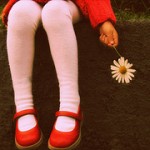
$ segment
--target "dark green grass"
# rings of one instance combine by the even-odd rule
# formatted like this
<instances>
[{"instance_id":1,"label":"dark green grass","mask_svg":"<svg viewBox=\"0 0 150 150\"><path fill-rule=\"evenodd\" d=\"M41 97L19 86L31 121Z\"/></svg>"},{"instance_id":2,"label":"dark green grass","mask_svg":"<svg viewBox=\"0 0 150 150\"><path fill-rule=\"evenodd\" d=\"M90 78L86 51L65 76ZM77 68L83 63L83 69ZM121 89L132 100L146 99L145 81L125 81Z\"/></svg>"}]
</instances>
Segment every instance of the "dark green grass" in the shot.
<instances>
[{"instance_id":1,"label":"dark green grass","mask_svg":"<svg viewBox=\"0 0 150 150\"><path fill-rule=\"evenodd\" d=\"M150 21L150 13L148 12L143 12L135 13L131 11L117 10L115 13L118 21L123 22L123 21L138 22L147 21L145 22Z\"/></svg>"},{"instance_id":2,"label":"dark green grass","mask_svg":"<svg viewBox=\"0 0 150 150\"><path fill-rule=\"evenodd\" d=\"M4 28L4 24L3 26L1 18L1 13L3 9L4 6L2 4L0 7L0 28Z\"/></svg>"}]
</instances>

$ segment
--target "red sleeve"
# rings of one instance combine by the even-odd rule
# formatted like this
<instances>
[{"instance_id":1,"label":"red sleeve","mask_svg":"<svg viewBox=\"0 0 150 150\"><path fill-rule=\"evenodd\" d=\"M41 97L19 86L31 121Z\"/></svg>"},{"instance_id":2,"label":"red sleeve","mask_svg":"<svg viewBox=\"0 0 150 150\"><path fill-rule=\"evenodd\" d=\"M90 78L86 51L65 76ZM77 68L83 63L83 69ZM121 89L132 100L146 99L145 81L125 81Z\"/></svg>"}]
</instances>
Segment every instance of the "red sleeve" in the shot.
<instances>
[{"instance_id":1,"label":"red sleeve","mask_svg":"<svg viewBox=\"0 0 150 150\"><path fill-rule=\"evenodd\" d=\"M85 17L90 19L91 24L93 28L97 27L99 24L107 20L111 20L112 22L116 23L116 18L111 6L110 0L73 0L79 7L82 13Z\"/></svg>"},{"instance_id":2,"label":"red sleeve","mask_svg":"<svg viewBox=\"0 0 150 150\"><path fill-rule=\"evenodd\" d=\"M2 22L6 25L7 25L7 21L9 12L12 7L14 4L15 3L19 0L9 0L9 1L4 8L1 15L2 17Z\"/></svg>"},{"instance_id":3,"label":"red sleeve","mask_svg":"<svg viewBox=\"0 0 150 150\"><path fill-rule=\"evenodd\" d=\"M97 27L99 24L107 20L111 20L112 22L116 23L116 19L115 15L111 6L111 4L110 0L86 0L87 9L89 18L92 26L93 26L93 28Z\"/></svg>"}]
</instances>

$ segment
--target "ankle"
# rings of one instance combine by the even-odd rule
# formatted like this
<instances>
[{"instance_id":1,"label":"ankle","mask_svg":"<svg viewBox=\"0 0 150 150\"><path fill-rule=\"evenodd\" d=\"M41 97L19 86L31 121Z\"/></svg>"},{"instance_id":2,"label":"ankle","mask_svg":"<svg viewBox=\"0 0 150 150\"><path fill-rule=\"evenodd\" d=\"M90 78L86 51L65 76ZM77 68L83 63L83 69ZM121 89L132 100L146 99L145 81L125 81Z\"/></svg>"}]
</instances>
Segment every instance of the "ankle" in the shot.
<instances>
[{"instance_id":1,"label":"ankle","mask_svg":"<svg viewBox=\"0 0 150 150\"><path fill-rule=\"evenodd\" d=\"M60 101L60 109L58 110L62 111L66 111L76 113L78 112L79 104L80 106L80 101L78 100L74 101Z\"/></svg>"}]
</instances>

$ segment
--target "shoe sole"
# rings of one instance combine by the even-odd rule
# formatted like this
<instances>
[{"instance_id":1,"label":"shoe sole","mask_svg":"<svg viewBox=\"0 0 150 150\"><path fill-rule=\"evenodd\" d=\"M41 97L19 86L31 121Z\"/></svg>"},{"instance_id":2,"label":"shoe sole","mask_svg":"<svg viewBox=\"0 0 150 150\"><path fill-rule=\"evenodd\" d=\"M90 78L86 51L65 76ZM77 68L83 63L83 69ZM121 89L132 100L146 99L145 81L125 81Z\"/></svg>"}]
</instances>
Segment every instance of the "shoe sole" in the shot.
<instances>
[{"instance_id":1,"label":"shoe sole","mask_svg":"<svg viewBox=\"0 0 150 150\"><path fill-rule=\"evenodd\" d=\"M16 147L21 150L31 150L35 149L40 146L43 140L43 135L41 131L41 136L40 140L36 143L30 146L22 146L17 143L16 138L15 141Z\"/></svg>"}]
</instances>

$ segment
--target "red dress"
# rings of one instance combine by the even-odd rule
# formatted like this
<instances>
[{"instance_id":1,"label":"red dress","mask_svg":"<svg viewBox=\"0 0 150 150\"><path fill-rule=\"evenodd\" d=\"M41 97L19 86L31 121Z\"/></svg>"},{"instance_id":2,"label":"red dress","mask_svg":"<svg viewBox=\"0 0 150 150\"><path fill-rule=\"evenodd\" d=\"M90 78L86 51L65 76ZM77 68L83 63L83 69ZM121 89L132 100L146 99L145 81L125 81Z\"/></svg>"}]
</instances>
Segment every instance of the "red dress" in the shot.
<instances>
[{"instance_id":1,"label":"red dress","mask_svg":"<svg viewBox=\"0 0 150 150\"><path fill-rule=\"evenodd\" d=\"M79 8L84 16L89 19L93 28L97 27L99 24L107 20L110 20L115 23L116 22L116 18L114 13L112 9L110 0L72 0ZM9 12L11 8L18 0L9 0L9 2L8 2L3 10L2 14L3 20L4 23L7 24L7 18L9 14ZM33 0L41 4L44 4L50 0Z\"/></svg>"}]
</instances>

